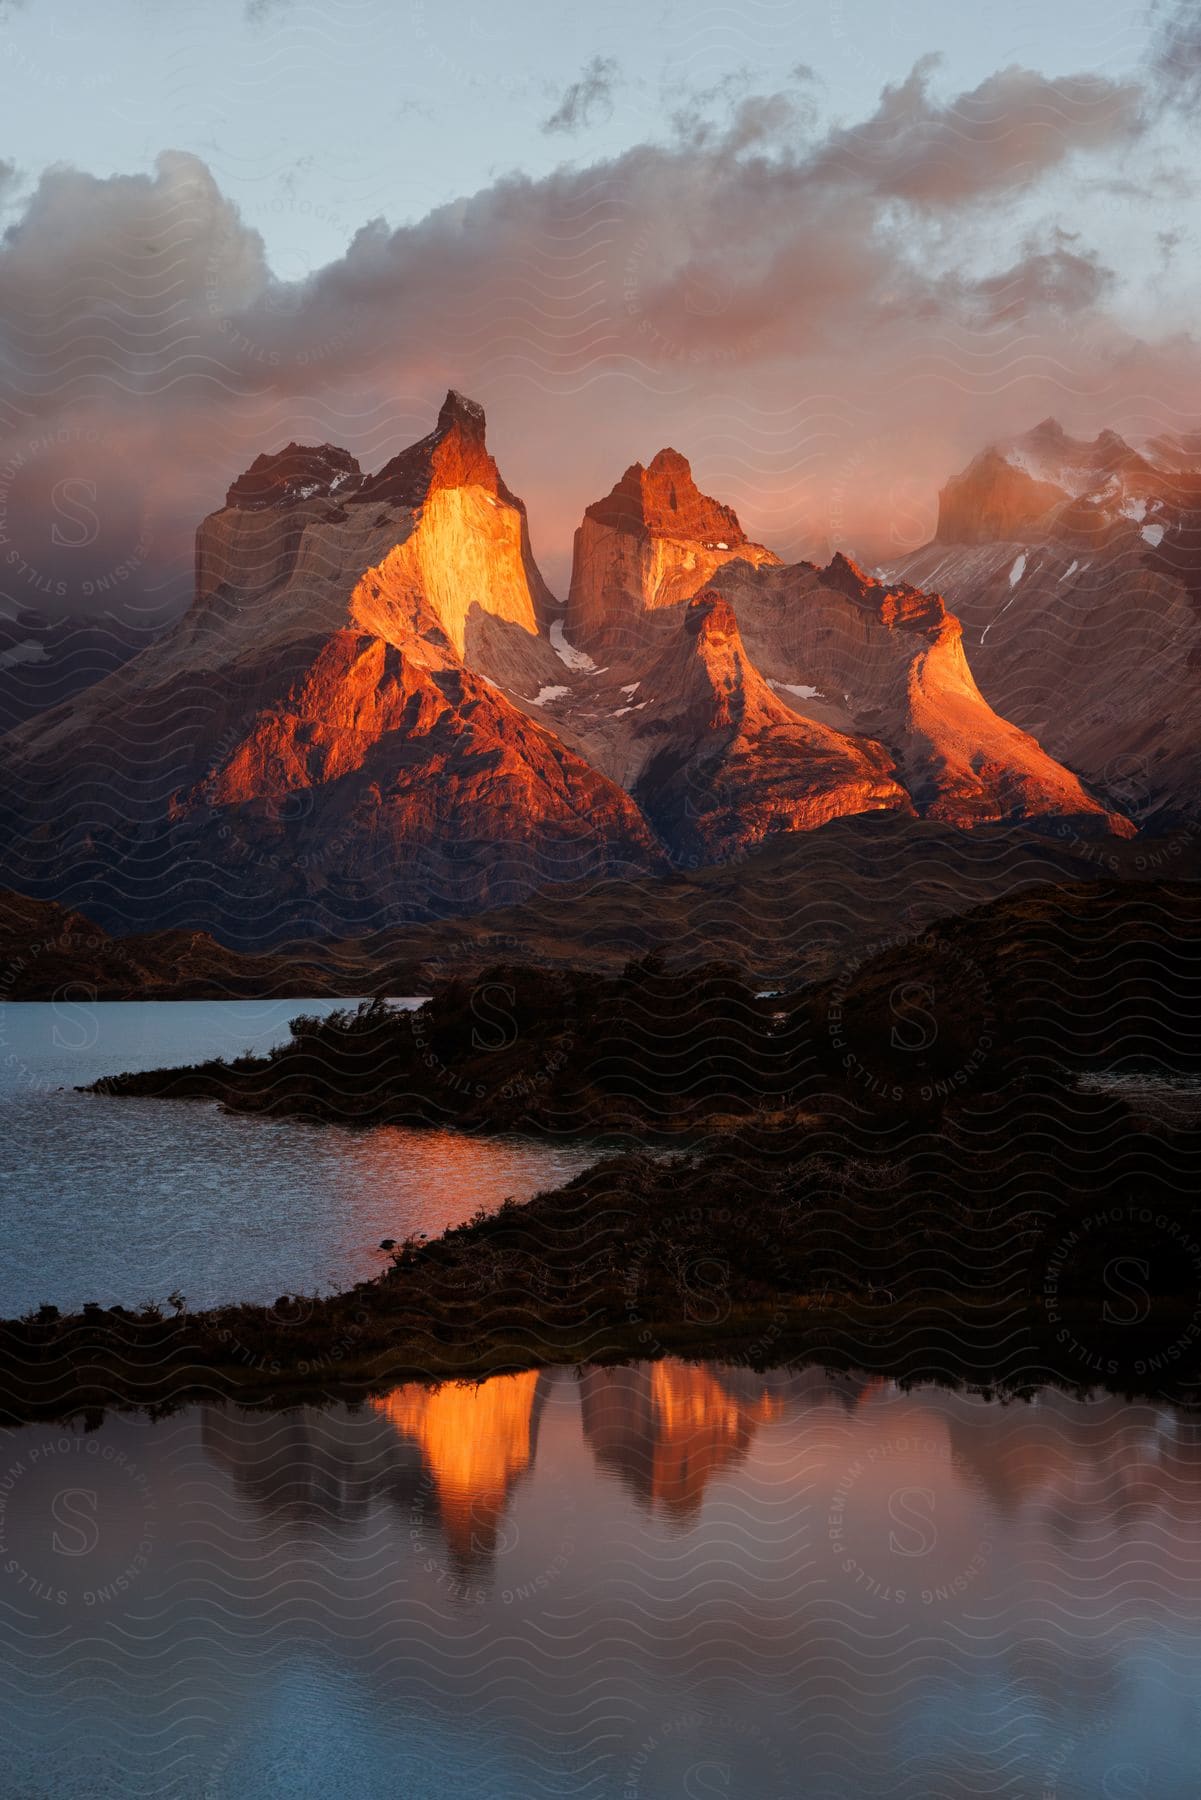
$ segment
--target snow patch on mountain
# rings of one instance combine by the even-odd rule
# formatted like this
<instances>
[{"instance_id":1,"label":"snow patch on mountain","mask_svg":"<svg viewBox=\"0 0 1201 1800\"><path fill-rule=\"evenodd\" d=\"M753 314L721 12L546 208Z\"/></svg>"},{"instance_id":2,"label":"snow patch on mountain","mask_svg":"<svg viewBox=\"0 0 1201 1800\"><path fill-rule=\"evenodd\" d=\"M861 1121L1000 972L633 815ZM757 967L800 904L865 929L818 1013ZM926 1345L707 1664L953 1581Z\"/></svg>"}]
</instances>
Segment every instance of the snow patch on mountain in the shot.
<instances>
[{"instance_id":1,"label":"snow patch on mountain","mask_svg":"<svg viewBox=\"0 0 1201 1800\"><path fill-rule=\"evenodd\" d=\"M816 687L800 684L782 682L772 679L769 684L773 689L789 693L800 699L812 699L820 697L820 690Z\"/></svg>"},{"instance_id":2,"label":"snow patch on mountain","mask_svg":"<svg viewBox=\"0 0 1201 1800\"><path fill-rule=\"evenodd\" d=\"M555 620L549 627L549 641L559 658L568 668L581 673L597 674L605 672L598 668L593 659L588 653L578 649L566 640L563 620Z\"/></svg>"},{"instance_id":3,"label":"snow patch on mountain","mask_svg":"<svg viewBox=\"0 0 1201 1800\"><path fill-rule=\"evenodd\" d=\"M538 695L528 700L529 704L540 706L566 698L571 692L570 687L563 685L549 685L540 688Z\"/></svg>"}]
</instances>

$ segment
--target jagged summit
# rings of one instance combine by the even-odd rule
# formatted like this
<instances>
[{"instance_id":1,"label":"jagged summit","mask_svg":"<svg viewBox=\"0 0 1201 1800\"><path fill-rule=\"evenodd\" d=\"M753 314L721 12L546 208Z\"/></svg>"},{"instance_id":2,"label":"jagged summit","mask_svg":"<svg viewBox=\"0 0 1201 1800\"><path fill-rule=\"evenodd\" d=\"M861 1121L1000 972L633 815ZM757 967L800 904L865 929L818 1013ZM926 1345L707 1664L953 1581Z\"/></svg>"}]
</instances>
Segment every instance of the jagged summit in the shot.
<instances>
[{"instance_id":1,"label":"jagged summit","mask_svg":"<svg viewBox=\"0 0 1201 1800\"><path fill-rule=\"evenodd\" d=\"M231 487L226 505L201 522L196 539L196 587L193 607L169 643L175 669L208 667L217 637L236 656L268 657L279 644L313 638L352 623L384 638L435 646L440 632L462 655L470 632L487 634L490 620L516 625L530 639L553 604L532 555L524 506L505 485L486 444L486 421L483 407L452 388L444 398L433 429L374 474L364 474L355 458L339 447L295 445L259 458ZM474 646L481 673L496 679L508 661L503 635L493 631L489 646Z\"/></svg>"},{"instance_id":2,"label":"jagged summit","mask_svg":"<svg viewBox=\"0 0 1201 1800\"><path fill-rule=\"evenodd\" d=\"M1090 783L1095 793L1145 823L1198 817L1201 563L1201 432L1168 432L1133 444L1116 429L1077 438L1049 419L1032 430L984 450L942 490L937 538L900 561L896 569L915 582L938 585L963 623L970 664L989 702Z\"/></svg>"},{"instance_id":3,"label":"jagged summit","mask_svg":"<svg viewBox=\"0 0 1201 1800\"><path fill-rule=\"evenodd\" d=\"M477 485L515 505L514 498L501 480L497 466L486 446L486 417L483 407L451 388L443 401L434 430L393 458L374 476L367 479L354 498L360 504L384 502L391 505L421 507L433 490Z\"/></svg>"},{"instance_id":4,"label":"jagged summit","mask_svg":"<svg viewBox=\"0 0 1201 1800\"><path fill-rule=\"evenodd\" d=\"M567 632L570 640L609 659L637 649L647 613L687 600L707 585L717 569L736 558L757 566L778 561L765 547L749 541L734 510L699 491L687 459L671 447L660 450L648 465L632 463L607 496L587 507L575 540L572 577L567 606Z\"/></svg>"},{"instance_id":5,"label":"jagged summit","mask_svg":"<svg viewBox=\"0 0 1201 1800\"><path fill-rule=\"evenodd\" d=\"M817 570L817 579L823 585L870 608L882 625L920 632L937 632L952 622L941 595L921 587L913 587L912 581L883 581L867 572L842 551L835 551L826 568Z\"/></svg>"},{"instance_id":6,"label":"jagged summit","mask_svg":"<svg viewBox=\"0 0 1201 1800\"><path fill-rule=\"evenodd\" d=\"M1165 431L1148 442L1144 449L1145 456L1155 467L1175 473L1196 474L1201 471L1201 430L1179 432Z\"/></svg>"},{"instance_id":7,"label":"jagged summit","mask_svg":"<svg viewBox=\"0 0 1201 1800\"><path fill-rule=\"evenodd\" d=\"M1112 428L1101 429L1092 440L1072 437L1054 418L1047 418L1025 434L987 446L961 473L950 478L941 492L937 540L943 543L1013 542L1056 534L1079 537L1082 545L1126 521L1143 522L1151 502L1166 497L1162 466L1153 452L1147 457Z\"/></svg>"},{"instance_id":8,"label":"jagged summit","mask_svg":"<svg viewBox=\"0 0 1201 1800\"><path fill-rule=\"evenodd\" d=\"M254 510L336 495L339 502L379 502L416 507L424 502L432 488L478 485L514 504L486 447L486 416L483 406L451 388L442 403L434 430L390 460L376 475L364 474L357 459L346 450L327 443L317 447L291 442L279 451L261 454L229 487L225 505L243 510Z\"/></svg>"},{"instance_id":9,"label":"jagged summit","mask_svg":"<svg viewBox=\"0 0 1201 1800\"><path fill-rule=\"evenodd\" d=\"M836 590L853 599L863 599L874 589L881 585L877 579L871 576L856 562L841 551L835 551L827 568L821 572L822 585Z\"/></svg>"},{"instance_id":10,"label":"jagged summit","mask_svg":"<svg viewBox=\"0 0 1201 1800\"><path fill-rule=\"evenodd\" d=\"M226 505L243 510L256 510L273 505L291 505L307 499L329 497L336 492L340 499L348 498L364 479L358 461L344 449L328 444L312 446L289 442L281 451L260 454L245 472L233 482L227 492Z\"/></svg>"},{"instance_id":11,"label":"jagged summit","mask_svg":"<svg viewBox=\"0 0 1201 1800\"><path fill-rule=\"evenodd\" d=\"M1151 474L1151 465L1118 431L1103 427L1092 439L1072 437L1055 418L1046 418L1026 433L992 444L983 455L995 457L1038 481L1053 484L1071 497L1085 496L1115 474L1135 478Z\"/></svg>"},{"instance_id":12,"label":"jagged summit","mask_svg":"<svg viewBox=\"0 0 1201 1800\"><path fill-rule=\"evenodd\" d=\"M456 423L465 429L477 429L481 438L486 432L486 416L484 407L454 388L448 390L438 416L438 429L444 431Z\"/></svg>"},{"instance_id":13,"label":"jagged summit","mask_svg":"<svg viewBox=\"0 0 1201 1800\"><path fill-rule=\"evenodd\" d=\"M1050 443L1062 444L1067 441L1068 435L1060 421L1052 415L1049 415L1031 429L1027 435L1031 438Z\"/></svg>"},{"instance_id":14,"label":"jagged summit","mask_svg":"<svg viewBox=\"0 0 1201 1800\"><path fill-rule=\"evenodd\" d=\"M641 686L658 700L644 725L634 727L645 753L632 791L663 841L678 855L708 857L728 854L782 832L810 830L837 817L881 810L913 812L909 798L896 778L891 757L881 745L849 736L796 713L772 689L747 652L731 600L707 588L684 605L677 633L646 671Z\"/></svg>"},{"instance_id":15,"label":"jagged summit","mask_svg":"<svg viewBox=\"0 0 1201 1800\"><path fill-rule=\"evenodd\" d=\"M970 544L1017 540L1044 528L1054 512L1070 498L1067 490L1054 481L1033 474L1020 460L1012 460L996 448L990 448L974 459L965 471L949 479L940 493L936 539L943 544Z\"/></svg>"},{"instance_id":16,"label":"jagged summit","mask_svg":"<svg viewBox=\"0 0 1201 1800\"><path fill-rule=\"evenodd\" d=\"M941 596L903 581L886 581L868 574L852 559L838 550L825 570L816 571L821 585L869 608L887 627L937 631L948 624L949 616Z\"/></svg>"},{"instance_id":17,"label":"jagged summit","mask_svg":"<svg viewBox=\"0 0 1201 1800\"><path fill-rule=\"evenodd\" d=\"M671 447L661 449L646 467L638 461L628 468L607 497L586 508L586 517L620 530L695 541L708 547L726 549L748 541L734 510L703 494L697 487L687 458Z\"/></svg>"}]
</instances>

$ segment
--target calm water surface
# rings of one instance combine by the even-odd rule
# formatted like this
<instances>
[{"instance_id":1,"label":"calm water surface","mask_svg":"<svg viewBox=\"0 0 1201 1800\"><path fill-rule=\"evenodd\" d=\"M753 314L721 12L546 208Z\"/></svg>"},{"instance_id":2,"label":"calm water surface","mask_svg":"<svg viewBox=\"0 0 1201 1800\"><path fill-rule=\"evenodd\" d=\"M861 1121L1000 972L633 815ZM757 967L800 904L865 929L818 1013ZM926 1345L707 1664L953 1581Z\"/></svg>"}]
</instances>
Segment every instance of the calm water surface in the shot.
<instances>
[{"instance_id":1,"label":"calm water surface","mask_svg":"<svg viewBox=\"0 0 1201 1800\"><path fill-rule=\"evenodd\" d=\"M520 1374L476 1386L404 1387L359 1410L191 1408L162 1421L110 1418L89 1434L35 1426L0 1443L0 1710L7 1795L336 1800L670 1800L1010 1796L1027 1800L1197 1796L1201 1742L1201 1430L1166 1407L1048 1394L1022 1405L810 1371L767 1374L670 1362L627 1369Z\"/></svg>"},{"instance_id":2,"label":"calm water surface","mask_svg":"<svg viewBox=\"0 0 1201 1800\"><path fill-rule=\"evenodd\" d=\"M290 1018L355 1002L281 1001L80 1004L0 1003L0 1316L13 1316L47 1300L67 1309L88 1302L136 1304L181 1290L193 1307L229 1300L272 1301L284 1292L330 1291L377 1272L384 1260L376 1248L381 1238L423 1229L433 1235L476 1210L557 1185L596 1159L597 1149L381 1128L366 1132L228 1117L208 1103L107 1099L71 1091L106 1073L190 1062L285 1042Z\"/></svg>"}]
</instances>

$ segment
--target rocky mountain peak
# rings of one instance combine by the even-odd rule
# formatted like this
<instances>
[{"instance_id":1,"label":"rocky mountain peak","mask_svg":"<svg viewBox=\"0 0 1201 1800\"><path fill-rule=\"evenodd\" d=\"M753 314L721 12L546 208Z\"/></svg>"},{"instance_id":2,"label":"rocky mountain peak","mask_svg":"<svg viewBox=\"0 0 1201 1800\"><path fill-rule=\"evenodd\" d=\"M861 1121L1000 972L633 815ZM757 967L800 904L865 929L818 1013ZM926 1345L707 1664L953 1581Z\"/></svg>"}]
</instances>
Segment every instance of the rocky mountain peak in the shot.
<instances>
[{"instance_id":1,"label":"rocky mountain peak","mask_svg":"<svg viewBox=\"0 0 1201 1800\"><path fill-rule=\"evenodd\" d=\"M891 629L939 630L949 622L942 596L913 586L907 582L885 581L869 575L855 562L841 552L836 552L827 568L819 573L820 584L871 610L882 623Z\"/></svg>"},{"instance_id":2,"label":"rocky mountain peak","mask_svg":"<svg viewBox=\"0 0 1201 1800\"><path fill-rule=\"evenodd\" d=\"M364 479L358 461L344 449L328 444L312 446L289 442L281 451L260 454L231 485L226 494L226 505L241 510L258 510L269 506L290 505L308 499L329 497L336 492L339 499L348 498Z\"/></svg>"},{"instance_id":3,"label":"rocky mountain peak","mask_svg":"<svg viewBox=\"0 0 1201 1800\"><path fill-rule=\"evenodd\" d=\"M728 549L747 541L734 510L701 493L694 480L688 459L671 447L661 449L647 466L636 462L628 468L608 496L589 507L585 516L602 525L631 533L693 541L711 548Z\"/></svg>"},{"instance_id":4,"label":"rocky mountain peak","mask_svg":"<svg viewBox=\"0 0 1201 1800\"><path fill-rule=\"evenodd\" d=\"M1027 458L1009 457L993 446L976 457L964 472L951 478L940 492L937 538L940 543L978 544L999 541L1015 541L1044 527L1054 510L1065 503L1069 493L1052 477L1059 469L1057 456L1040 457L1032 464Z\"/></svg>"},{"instance_id":5,"label":"rocky mountain peak","mask_svg":"<svg viewBox=\"0 0 1201 1800\"><path fill-rule=\"evenodd\" d=\"M1113 428L1101 429L1093 439L1073 437L1052 417L1023 434L989 446L941 490L937 541L948 544L978 544L1080 539L1081 543L1143 521L1153 503L1173 498L1164 480L1165 469L1189 470L1188 459L1173 454L1161 438L1140 452Z\"/></svg>"},{"instance_id":6,"label":"rocky mountain peak","mask_svg":"<svg viewBox=\"0 0 1201 1800\"><path fill-rule=\"evenodd\" d=\"M1195 473L1201 472L1201 431L1181 432L1165 431L1149 441L1145 447L1145 453L1157 466Z\"/></svg>"},{"instance_id":7,"label":"rocky mountain peak","mask_svg":"<svg viewBox=\"0 0 1201 1800\"><path fill-rule=\"evenodd\" d=\"M1093 439L1071 437L1055 419L1048 419L1024 434L991 447L990 454L1038 481L1053 484L1072 497L1083 497L1113 474L1137 481L1151 473L1151 465L1121 434L1110 428L1101 429Z\"/></svg>"},{"instance_id":8,"label":"rocky mountain peak","mask_svg":"<svg viewBox=\"0 0 1201 1800\"><path fill-rule=\"evenodd\" d=\"M448 390L438 416L437 432L445 434L455 429L469 435L477 435L482 442L486 433L486 415L483 406L453 388Z\"/></svg>"},{"instance_id":9,"label":"rocky mountain peak","mask_svg":"<svg viewBox=\"0 0 1201 1800\"><path fill-rule=\"evenodd\" d=\"M434 490L476 486L514 503L486 446L486 417L483 407L451 388L443 401L434 430L387 462L375 476L368 478L354 498L360 503L381 503L419 508Z\"/></svg>"},{"instance_id":10,"label":"rocky mountain peak","mask_svg":"<svg viewBox=\"0 0 1201 1800\"><path fill-rule=\"evenodd\" d=\"M857 600L865 599L871 590L878 588L882 585L877 579L869 575L853 560L840 551L836 551L827 567L821 574L822 585L835 590Z\"/></svg>"},{"instance_id":11,"label":"rocky mountain peak","mask_svg":"<svg viewBox=\"0 0 1201 1800\"><path fill-rule=\"evenodd\" d=\"M694 597L687 605L684 620L685 631L692 637L706 642L728 642L740 638L734 609L723 596L710 589Z\"/></svg>"},{"instance_id":12,"label":"rocky mountain peak","mask_svg":"<svg viewBox=\"0 0 1201 1800\"><path fill-rule=\"evenodd\" d=\"M567 607L550 602L532 559L523 507L505 489L487 447L484 409L451 389L430 432L370 478L344 449L293 444L258 458L197 533L196 603L176 629L72 704L9 734L5 770L10 842L53 846L52 878L67 897L98 882L121 918L140 871L151 865L181 871L141 918L176 921L178 892L231 932L276 931L282 917L326 933L510 902L547 882L649 873L670 856L704 862L841 817L894 810L965 827L1001 820L1076 819L1096 831L1129 831L1034 741L988 707L936 586L958 599L949 566L991 567L988 586L973 617L972 656L1006 645L1025 606L1033 652L1020 666L1019 700L1043 663L1055 672L1040 730L1096 651L1094 591L1063 625L1063 658L1039 620L1076 565L1027 537L994 558L940 548L909 581L870 574L846 555L789 566L745 536L734 512L699 491L686 458L671 447L630 468L579 525ZM1015 462L993 448L958 479L964 544L986 543L1020 520L1061 520L1070 495L1028 472L1044 465L1084 471L1081 501L1110 515L1126 549L1158 550L1172 519L1126 463L1097 480L1085 457L1126 455L1119 441L1082 446L1045 420ZM1148 571L1150 603L1131 610L1126 560L1107 630L1122 647L1079 709L1099 718L1142 659L1154 671L1163 574ZM163 721L187 712L196 728L148 785L128 746L162 756ZM128 825L95 834L96 795L120 794ZM1179 732L1195 759L1195 681L1190 667ZM1136 748L1158 703L1154 673L1142 684Z\"/></svg>"}]
</instances>

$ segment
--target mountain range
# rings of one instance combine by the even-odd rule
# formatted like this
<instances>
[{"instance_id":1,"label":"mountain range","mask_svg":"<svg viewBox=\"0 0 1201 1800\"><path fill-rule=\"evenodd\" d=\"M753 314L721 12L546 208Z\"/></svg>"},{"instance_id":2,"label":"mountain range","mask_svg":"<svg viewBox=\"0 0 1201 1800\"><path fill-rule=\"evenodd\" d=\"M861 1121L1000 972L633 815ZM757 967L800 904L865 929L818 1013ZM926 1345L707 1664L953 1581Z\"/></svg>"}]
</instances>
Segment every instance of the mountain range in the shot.
<instances>
[{"instance_id":1,"label":"mountain range","mask_svg":"<svg viewBox=\"0 0 1201 1800\"><path fill-rule=\"evenodd\" d=\"M942 490L936 538L890 571L891 576L938 587L962 621L973 671L989 701L1079 774L1091 789L1144 828L1163 833L1201 822L1201 434L1162 434L1137 449L1108 429L1091 441L1073 439L1051 418L1023 436L988 448Z\"/></svg>"},{"instance_id":2,"label":"mountain range","mask_svg":"<svg viewBox=\"0 0 1201 1800\"><path fill-rule=\"evenodd\" d=\"M1087 846L1196 817L1197 528L1201 518L1201 440L1165 438L1137 453L1110 432L1081 445L1052 423L985 453L943 491L937 540L893 569L867 572L845 556L789 565L746 536L733 510L699 491L685 457L671 448L628 468L580 522L566 601L551 595L533 558L527 515L489 453L483 409L452 390L429 434L371 474L338 447L292 445L257 458L197 531L195 599L174 629L78 695L20 724L1 739L3 878L21 892L81 908L112 930L205 926L240 948L293 936L358 932L515 904L539 888L668 876L756 853L779 838L888 815L959 831L1003 828Z\"/></svg>"}]
</instances>

